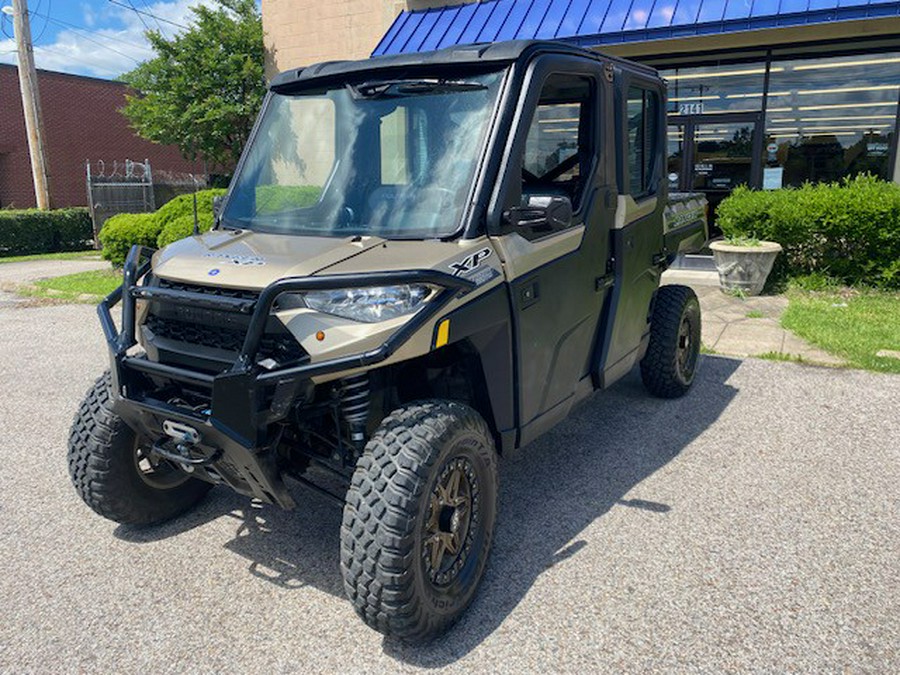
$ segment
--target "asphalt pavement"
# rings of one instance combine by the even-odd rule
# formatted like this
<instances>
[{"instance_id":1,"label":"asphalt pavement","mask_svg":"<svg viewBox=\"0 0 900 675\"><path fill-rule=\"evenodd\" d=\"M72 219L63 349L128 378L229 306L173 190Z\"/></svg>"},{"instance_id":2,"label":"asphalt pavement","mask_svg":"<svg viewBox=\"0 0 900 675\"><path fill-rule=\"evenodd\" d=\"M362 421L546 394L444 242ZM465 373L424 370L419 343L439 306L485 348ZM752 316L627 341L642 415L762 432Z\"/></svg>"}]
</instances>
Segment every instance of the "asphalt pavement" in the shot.
<instances>
[{"instance_id":1,"label":"asphalt pavement","mask_svg":"<svg viewBox=\"0 0 900 675\"><path fill-rule=\"evenodd\" d=\"M79 399L107 362L93 308L84 305L0 309L0 672L403 672L438 668L463 672L899 672L900 660L900 377L785 363L704 356L694 391L677 402L648 398L634 374L582 406L566 422L501 465L501 501L495 549L482 588L464 620L443 639L414 649L386 639L362 625L343 596L338 566L339 506L294 485L300 509L285 513L216 488L193 513L156 529L130 530L101 519L80 502L69 482L65 459L67 430Z\"/></svg>"}]
</instances>

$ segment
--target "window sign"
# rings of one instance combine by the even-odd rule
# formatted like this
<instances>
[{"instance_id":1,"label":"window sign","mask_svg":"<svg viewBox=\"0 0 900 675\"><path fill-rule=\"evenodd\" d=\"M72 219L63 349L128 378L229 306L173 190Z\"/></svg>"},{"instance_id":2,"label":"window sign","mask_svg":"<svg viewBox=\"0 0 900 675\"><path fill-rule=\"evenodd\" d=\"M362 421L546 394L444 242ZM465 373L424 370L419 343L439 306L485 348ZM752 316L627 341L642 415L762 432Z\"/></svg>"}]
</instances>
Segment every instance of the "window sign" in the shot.
<instances>
[{"instance_id":1,"label":"window sign","mask_svg":"<svg viewBox=\"0 0 900 675\"><path fill-rule=\"evenodd\" d=\"M773 190L780 189L783 185L783 177L784 171L783 167L765 167L763 173L763 190Z\"/></svg>"}]
</instances>

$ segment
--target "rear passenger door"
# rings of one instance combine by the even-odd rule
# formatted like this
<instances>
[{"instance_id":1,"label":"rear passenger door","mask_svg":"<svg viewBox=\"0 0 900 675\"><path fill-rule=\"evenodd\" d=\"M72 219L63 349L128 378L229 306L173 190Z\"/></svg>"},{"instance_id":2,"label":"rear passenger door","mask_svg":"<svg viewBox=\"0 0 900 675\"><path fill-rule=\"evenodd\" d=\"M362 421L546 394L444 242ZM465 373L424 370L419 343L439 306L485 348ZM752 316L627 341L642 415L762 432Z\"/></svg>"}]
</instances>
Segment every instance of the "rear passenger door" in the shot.
<instances>
[{"instance_id":1,"label":"rear passenger door","mask_svg":"<svg viewBox=\"0 0 900 675\"><path fill-rule=\"evenodd\" d=\"M615 219L611 236L617 283L611 302L603 347L598 356L598 374L602 385L607 386L629 371L642 354L649 336L649 313L662 269L658 262L663 250L663 212L668 198L664 176L665 143L664 92L661 81L640 74L618 71L616 75L617 137L617 174L618 194Z\"/></svg>"}]
</instances>

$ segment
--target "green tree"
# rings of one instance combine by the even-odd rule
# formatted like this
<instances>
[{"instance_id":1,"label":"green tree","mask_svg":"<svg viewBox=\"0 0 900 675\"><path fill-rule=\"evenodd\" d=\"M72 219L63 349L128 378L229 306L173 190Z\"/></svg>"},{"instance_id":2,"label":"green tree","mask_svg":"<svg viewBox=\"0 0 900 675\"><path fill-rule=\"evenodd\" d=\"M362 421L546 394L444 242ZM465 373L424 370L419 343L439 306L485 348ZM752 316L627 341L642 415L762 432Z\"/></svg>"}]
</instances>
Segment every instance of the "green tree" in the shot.
<instances>
[{"instance_id":1,"label":"green tree","mask_svg":"<svg viewBox=\"0 0 900 675\"><path fill-rule=\"evenodd\" d=\"M148 31L147 37L157 55L121 78L138 92L128 97L122 112L139 135L154 142L177 145L186 159L204 159L210 166L230 171L239 157L260 108L265 91L263 34L260 15L253 0L217 0L219 6L215 8L200 6L191 8L197 19L188 29L169 40L158 31Z\"/></svg>"}]
</instances>

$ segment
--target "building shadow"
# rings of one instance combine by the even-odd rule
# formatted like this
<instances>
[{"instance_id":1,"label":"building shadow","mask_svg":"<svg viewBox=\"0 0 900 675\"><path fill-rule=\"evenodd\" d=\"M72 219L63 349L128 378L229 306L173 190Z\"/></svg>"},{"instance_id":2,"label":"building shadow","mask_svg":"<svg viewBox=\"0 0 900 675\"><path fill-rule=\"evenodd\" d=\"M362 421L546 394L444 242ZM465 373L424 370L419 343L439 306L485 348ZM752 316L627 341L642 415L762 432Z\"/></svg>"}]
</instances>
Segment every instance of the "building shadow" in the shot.
<instances>
[{"instance_id":1,"label":"building shadow","mask_svg":"<svg viewBox=\"0 0 900 675\"><path fill-rule=\"evenodd\" d=\"M694 387L685 398L674 400L655 399L646 394L636 370L607 391L596 394L550 432L500 464L500 502L494 547L485 577L474 602L457 625L445 636L423 646L411 646L389 638L383 639L383 649L390 657L414 666L434 668L454 663L482 643L519 604L541 574L560 562L581 555L589 545L579 534L615 506L648 511L663 519L676 506L645 499L625 498L630 490L675 457L722 414L737 392L727 381L742 362L734 359L703 356ZM198 508L175 521L147 529L116 528L116 537L141 544L171 537L225 516L236 520L235 536L223 546L247 560L250 575L288 589L310 586L343 598L339 566L340 504L294 484L293 491L300 507L292 513L254 502L224 489L214 489Z\"/></svg>"}]
</instances>

